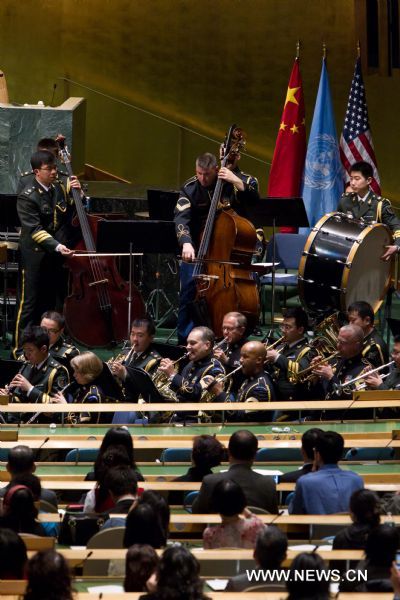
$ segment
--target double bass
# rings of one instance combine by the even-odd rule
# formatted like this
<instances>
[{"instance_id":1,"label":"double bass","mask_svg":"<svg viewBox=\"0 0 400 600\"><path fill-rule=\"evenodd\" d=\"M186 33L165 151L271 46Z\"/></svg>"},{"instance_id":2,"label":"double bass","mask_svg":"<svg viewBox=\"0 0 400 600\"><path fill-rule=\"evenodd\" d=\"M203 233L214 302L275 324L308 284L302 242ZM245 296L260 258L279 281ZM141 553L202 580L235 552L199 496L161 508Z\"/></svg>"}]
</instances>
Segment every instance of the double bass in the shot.
<instances>
[{"instance_id":1,"label":"double bass","mask_svg":"<svg viewBox=\"0 0 400 600\"><path fill-rule=\"evenodd\" d=\"M104 347L114 345L126 338L128 325L128 305L129 287L118 271L115 258L111 257L82 256L76 257L67 257L66 264L70 271L70 292L64 303L64 313L66 325L69 333L74 340L88 347ZM81 199L80 190L72 187L72 192L78 220L82 234L82 240L74 249L78 251L86 251L91 254L96 254L96 247L97 227L101 217L87 214ZM138 318L145 315L145 306L141 295L135 286L131 287L131 318ZM69 176L73 176L70 156L63 138L58 138L58 143L62 159Z\"/></svg>"},{"instance_id":2,"label":"double bass","mask_svg":"<svg viewBox=\"0 0 400 600\"><path fill-rule=\"evenodd\" d=\"M239 215L228 205L221 204L224 180L218 179L216 184L198 252L193 274L196 286L196 297L194 303L194 308L201 321L208 324L217 336L222 336L222 322L225 314L232 311L238 311L246 316L248 323L248 331L252 330L258 322L260 309L257 285L252 272L251 263L257 240L256 231L252 223ZM228 166L245 146L244 131L232 124L224 146L224 154L221 165L223 167Z\"/></svg>"}]
</instances>

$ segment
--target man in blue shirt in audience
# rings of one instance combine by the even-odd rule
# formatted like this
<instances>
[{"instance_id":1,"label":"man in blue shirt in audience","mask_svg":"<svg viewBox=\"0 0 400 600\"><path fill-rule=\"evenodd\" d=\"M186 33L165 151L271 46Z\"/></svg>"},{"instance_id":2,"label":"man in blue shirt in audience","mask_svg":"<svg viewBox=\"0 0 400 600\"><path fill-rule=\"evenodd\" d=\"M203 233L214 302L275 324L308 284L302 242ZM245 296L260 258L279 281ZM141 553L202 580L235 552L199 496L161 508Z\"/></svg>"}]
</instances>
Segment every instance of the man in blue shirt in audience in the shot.
<instances>
[{"instance_id":1,"label":"man in blue shirt in audience","mask_svg":"<svg viewBox=\"0 0 400 600\"><path fill-rule=\"evenodd\" d=\"M340 469L337 464L343 455L344 441L341 435L333 431L325 431L316 439L314 453L317 470L299 478L296 484L295 495L293 500L289 507L289 514L328 514L348 512L350 497L353 492L364 487L362 478L354 472Z\"/></svg>"}]
</instances>

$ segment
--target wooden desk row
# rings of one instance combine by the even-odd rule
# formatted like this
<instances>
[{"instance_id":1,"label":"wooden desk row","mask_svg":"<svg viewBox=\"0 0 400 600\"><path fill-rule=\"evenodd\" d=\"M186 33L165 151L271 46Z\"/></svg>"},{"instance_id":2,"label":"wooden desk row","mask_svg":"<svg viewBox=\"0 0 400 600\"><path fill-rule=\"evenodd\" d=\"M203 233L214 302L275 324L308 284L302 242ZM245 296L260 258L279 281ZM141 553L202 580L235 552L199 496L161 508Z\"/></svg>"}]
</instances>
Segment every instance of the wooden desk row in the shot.
<instances>
[{"instance_id":1,"label":"wooden desk row","mask_svg":"<svg viewBox=\"0 0 400 600\"><path fill-rule=\"evenodd\" d=\"M199 490L201 486L201 482L161 481L146 481L138 483L139 488L155 490L160 492L179 491L185 492ZM50 489L54 491L62 490L75 491L87 491L94 488L96 482L90 481L48 480L42 478L41 483L43 488ZM369 489L379 492L395 492L400 490L400 483L372 483L367 485ZM291 491L295 489L295 484L288 483L286 484L277 484L277 491ZM8 483L3 480L0 484L0 488L5 487Z\"/></svg>"},{"instance_id":2,"label":"wooden desk row","mask_svg":"<svg viewBox=\"0 0 400 600\"><path fill-rule=\"evenodd\" d=\"M273 523L277 525L299 525L310 526L319 525L346 526L352 523L351 519L349 514L317 515L289 515L285 514L279 516L271 514L256 515L267 525ZM221 523L221 518L219 514L212 514L172 513L170 517L170 523L174 525L179 524L210 524ZM44 522L59 522L62 518L62 514L54 513L40 513L38 517L39 521ZM381 515L381 523L394 522L398 527L400 524L400 515L395 515L391 516L385 515ZM126 515L115 515L121 517L126 517Z\"/></svg>"},{"instance_id":3,"label":"wooden desk row","mask_svg":"<svg viewBox=\"0 0 400 600\"><path fill-rule=\"evenodd\" d=\"M93 412L100 413L139 411L137 412L170 412L203 411L207 412L214 411L234 411L238 410L255 411L265 410L270 411L276 410L293 411L300 413L305 411L336 410L348 411L358 409L399 408L400 404L397 391L384 396L390 399L381 399L377 394L365 395L357 394L354 400L319 400L285 401L251 403L241 402L180 403L104 403L93 405ZM8 413L30 413L34 414L39 411L56 413L81 412L87 412L88 408L87 404L79 403L68 406L64 404L9 403L1 405L1 412Z\"/></svg>"}]
</instances>

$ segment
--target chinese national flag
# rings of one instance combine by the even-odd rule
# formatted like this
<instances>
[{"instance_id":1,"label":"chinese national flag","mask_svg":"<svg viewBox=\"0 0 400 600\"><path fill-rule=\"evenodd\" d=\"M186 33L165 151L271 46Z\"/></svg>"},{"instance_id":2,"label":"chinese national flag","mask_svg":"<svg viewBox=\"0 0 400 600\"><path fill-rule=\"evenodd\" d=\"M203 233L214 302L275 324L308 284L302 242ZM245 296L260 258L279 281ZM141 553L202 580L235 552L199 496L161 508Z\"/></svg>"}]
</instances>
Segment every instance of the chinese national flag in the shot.
<instances>
[{"instance_id":1,"label":"chinese national flag","mask_svg":"<svg viewBox=\"0 0 400 600\"><path fill-rule=\"evenodd\" d=\"M268 183L268 190L267 195L271 197L298 197L300 193L306 150L305 116L304 99L302 83L298 58L296 58L290 78L281 120L276 142ZM286 233L295 233L297 229L290 227L282 227L280 231Z\"/></svg>"}]
</instances>

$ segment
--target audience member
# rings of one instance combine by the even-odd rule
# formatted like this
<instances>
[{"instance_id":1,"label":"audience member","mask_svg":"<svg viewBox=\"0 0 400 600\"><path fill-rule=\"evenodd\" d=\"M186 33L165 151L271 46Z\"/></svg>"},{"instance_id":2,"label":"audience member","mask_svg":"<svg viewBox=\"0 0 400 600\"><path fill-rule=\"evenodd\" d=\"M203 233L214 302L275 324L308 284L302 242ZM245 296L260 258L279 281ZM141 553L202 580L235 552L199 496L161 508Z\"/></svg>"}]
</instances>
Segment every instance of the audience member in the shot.
<instances>
[{"instance_id":1,"label":"audience member","mask_svg":"<svg viewBox=\"0 0 400 600\"><path fill-rule=\"evenodd\" d=\"M315 440L315 462L318 470L303 476L297 479L294 499L289 506L289 513L296 514L328 514L344 512L348 511L351 494L357 490L363 488L363 479L357 474L351 471L345 471L339 468L337 463L342 458L344 446L343 436L334 431L325 431Z\"/></svg>"},{"instance_id":2,"label":"audience member","mask_svg":"<svg viewBox=\"0 0 400 600\"><path fill-rule=\"evenodd\" d=\"M380 525L380 500L376 493L367 489L362 489L354 492L350 499L350 515L353 522L351 525L338 532L333 542L333 549L365 549L367 538L372 529Z\"/></svg>"},{"instance_id":3,"label":"audience member","mask_svg":"<svg viewBox=\"0 0 400 600\"><path fill-rule=\"evenodd\" d=\"M263 522L246 508L246 499L243 491L237 483L228 479L219 482L215 487L213 491L211 501L212 511L221 514L222 524L208 526L203 533L203 545L205 549L219 548L224 547L254 548L257 535L264 527ZM243 514L244 518L239 515Z\"/></svg>"},{"instance_id":4,"label":"audience member","mask_svg":"<svg viewBox=\"0 0 400 600\"><path fill-rule=\"evenodd\" d=\"M316 553L300 553L294 559L291 564L289 578L286 584L288 592L287 600L329 600L330 596L329 589L329 581L328 577L317 575L323 572L327 575L325 564L321 556ZM313 575L310 577L298 577L295 573L305 574L307 571Z\"/></svg>"},{"instance_id":5,"label":"audience member","mask_svg":"<svg viewBox=\"0 0 400 600\"><path fill-rule=\"evenodd\" d=\"M73 594L71 582L71 578L67 562L63 555L52 550L39 552L32 557L28 563L27 574L28 577L27 590L24 597L25 600L73 600Z\"/></svg>"},{"instance_id":6,"label":"audience member","mask_svg":"<svg viewBox=\"0 0 400 600\"><path fill-rule=\"evenodd\" d=\"M319 428L311 428L302 434L301 445L301 451L304 463L302 467L299 469L282 474L279 478L279 482L282 483L296 482L300 477L309 473L313 470L314 460L314 450L317 437L324 431Z\"/></svg>"},{"instance_id":7,"label":"audience member","mask_svg":"<svg viewBox=\"0 0 400 600\"><path fill-rule=\"evenodd\" d=\"M137 480L135 472L131 467L123 466L119 466L109 469L105 476L104 483L110 494L114 504L114 506L111 512L117 514L128 514L136 498L137 488ZM101 530L117 527L125 526L125 517L116 517L111 514L110 519L107 520L101 528Z\"/></svg>"},{"instance_id":8,"label":"audience member","mask_svg":"<svg viewBox=\"0 0 400 600\"><path fill-rule=\"evenodd\" d=\"M395 561L397 550L399 546L399 533L397 529L389 525L381 525L371 530L367 538L365 549L365 560L360 561L355 568L355 572L360 571L367 573L367 581L361 581L354 577L354 569L349 575L348 579L345 575L339 586L340 591L371 592L389 592L393 590L391 579L391 569L393 561Z\"/></svg>"},{"instance_id":9,"label":"audience member","mask_svg":"<svg viewBox=\"0 0 400 600\"><path fill-rule=\"evenodd\" d=\"M46 535L42 525L36 521L38 511L34 503L34 498L32 492L27 486L21 485L13 485L7 492L4 498L3 505L3 513L0 519L0 528L9 528L18 533L27 533L42 536Z\"/></svg>"},{"instance_id":10,"label":"audience member","mask_svg":"<svg viewBox=\"0 0 400 600\"><path fill-rule=\"evenodd\" d=\"M139 503L144 503L148 504L152 506L157 515L160 520L161 525L167 540L169 533L170 511L168 502L165 499L159 492L152 490L145 490L142 494L138 500Z\"/></svg>"},{"instance_id":11,"label":"audience member","mask_svg":"<svg viewBox=\"0 0 400 600\"><path fill-rule=\"evenodd\" d=\"M129 547L135 544L147 544L155 548L161 548L165 546L167 541L166 533L159 516L155 509L150 504L142 502L138 502L129 513L126 519L125 533L123 543L124 547Z\"/></svg>"},{"instance_id":12,"label":"audience member","mask_svg":"<svg viewBox=\"0 0 400 600\"><path fill-rule=\"evenodd\" d=\"M274 525L271 525L262 529L257 535L256 544L253 556L258 569L273 571L281 571L283 562L286 558L288 544L287 535ZM229 581L225 591L237 592L241 592L250 587L257 586L257 582L250 581L247 572L233 577ZM262 582L263 587L268 584L268 591L280 591L286 589L284 583L276 581L272 579L267 582Z\"/></svg>"},{"instance_id":13,"label":"audience member","mask_svg":"<svg viewBox=\"0 0 400 600\"><path fill-rule=\"evenodd\" d=\"M42 508L40 505L41 497L41 483L39 478L32 473L26 473L14 477L10 485L11 486L22 485L27 487L32 493L34 501L38 507L38 512L48 512L47 506ZM58 538L59 532L59 523L55 522L45 522L41 524L46 536Z\"/></svg>"},{"instance_id":14,"label":"audience member","mask_svg":"<svg viewBox=\"0 0 400 600\"><path fill-rule=\"evenodd\" d=\"M209 598L203 594L203 583L200 577L200 565L196 558L191 554L189 550L182 546L172 546L165 550L160 561L156 574L156 587L155 591L145 595L140 596L138 600L209 600Z\"/></svg>"},{"instance_id":15,"label":"audience member","mask_svg":"<svg viewBox=\"0 0 400 600\"><path fill-rule=\"evenodd\" d=\"M130 467L131 462L127 451L124 446L110 446L101 456L100 461L96 462L96 474L97 482L95 487L87 493L84 503L84 512L97 512L97 513L109 511L114 508L114 502L105 483L107 475L110 469L121 466Z\"/></svg>"},{"instance_id":16,"label":"audience member","mask_svg":"<svg viewBox=\"0 0 400 600\"><path fill-rule=\"evenodd\" d=\"M137 467L134 458L134 450L132 437L129 431L126 427L122 426L123 427L115 427L108 430L103 438L96 461L95 460L94 470L88 473L85 480L98 481L98 468L102 466L102 455L111 447L120 446L124 446L128 454L130 463L129 464L137 473L137 477L138 481L143 481L143 477Z\"/></svg>"},{"instance_id":17,"label":"audience member","mask_svg":"<svg viewBox=\"0 0 400 600\"><path fill-rule=\"evenodd\" d=\"M215 436L207 435L201 435L195 437L193 441L192 456L192 465L185 474L175 479L177 481L201 482L206 475L212 474L212 468L221 464L224 456L224 447ZM169 493L169 501L170 505L183 505L185 492L174 491Z\"/></svg>"},{"instance_id":18,"label":"audience member","mask_svg":"<svg viewBox=\"0 0 400 600\"><path fill-rule=\"evenodd\" d=\"M192 506L193 513L209 513L211 509L211 500L213 489L221 480L230 479L239 484L245 495L247 505L263 508L271 513L278 513L276 486L272 477L259 474L252 470L252 466L258 447L258 441L254 434L247 430L238 430L231 435L228 446L228 457L230 465L229 471L208 475L204 478L199 493Z\"/></svg>"},{"instance_id":19,"label":"audience member","mask_svg":"<svg viewBox=\"0 0 400 600\"><path fill-rule=\"evenodd\" d=\"M27 446L23 445L19 445L9 450L6 468L9 473L12 481L18 476L26 474L34 473L36 469L33 450ZM53 491L41 488L41 492L40 499L52 504L56 509L58 506L56 494ZM10 487L10 483L8 485L0 489L0 498L4 496Z\"/></svg>"},{"instance_id":20,"label":"audience member","mask_svg":"<svg viewBox=\"0 0 400 600\"><path fill-rule=\"evenodd\" d=\"M24 579L27 562L27 551L24 543L15 531L8 528L0 528L0 580L20 580Z\"/></svg>"},{"instance_id":21,"label":"audience member","mask_svg":"<svg viewBox=\"0 0 400 600\"><path fill-rule=\"evenodd\" d=\"M135 544L128 549L126 556L126 564L124 586L124 592L141 592L147 590L146 583L155 572L159 562L159 558L153 547L149 545L141 545Z\"/></svg>"}]
</instances>

